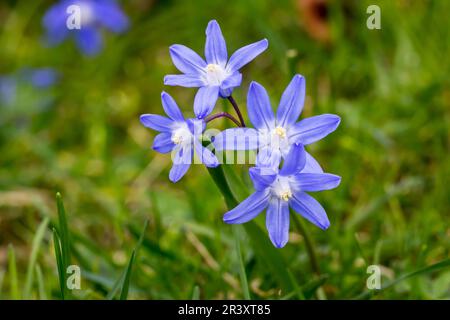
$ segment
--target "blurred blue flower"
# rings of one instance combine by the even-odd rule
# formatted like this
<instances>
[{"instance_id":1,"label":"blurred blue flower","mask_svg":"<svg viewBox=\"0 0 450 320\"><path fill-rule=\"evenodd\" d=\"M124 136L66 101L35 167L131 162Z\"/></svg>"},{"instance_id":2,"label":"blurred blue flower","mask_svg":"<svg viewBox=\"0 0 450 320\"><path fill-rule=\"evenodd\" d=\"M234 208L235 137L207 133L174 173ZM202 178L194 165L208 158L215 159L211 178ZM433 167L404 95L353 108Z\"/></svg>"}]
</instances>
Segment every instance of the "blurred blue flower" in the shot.
<instances>
[{"instance_id":1,"label":"blurred blue flower","mask_svg":"<svg viewBox=\"0 0 450 320\"><path fill-rule=\"evenodd\" d=\"M0 76L0 103L6 105L11 104L14 100L16 96L16 92L17 86L16 79L12 76Z\"/></svg>"},{"instance_id":2,"label":"blurred blue flower","mask_svg":"<svg viewBox=\"0 0 450 320\"><path fill-rule=\"evenodd\" d=\"M325 114L304 119L297 122L303 108L305 97L305 79L300 75L295 75L282 95L276 115L274 115L267 92L257 81L250 84L247 101L249 119L255 128L233 128L225 130L214 137L214 145L217 150L251 150L258 149L256 164L262 166L278 168L281 159L286 157L294 143L299 143L306 145L316 142L335 130L341 121L339 115ZM315 167L317 172L321 172L320 165L307 153L307 166Z\"/></svg>"},{"instance_id":3,"label":"blurred blue flower","mask_svg":"<svg viewBox=\"0 0 450 320\"><path fill-rule=\"evenodd\" d=\"M228 211L223 218L226 223L239 224L250 221L266 209L266 226L272 243L278 248L283 247L288 241L290 217L289 208L298 213L321 229L327 229L330 223L324 208L312 197L305 193L333 189L339 185L341 178L335 175L326 173L308 173L303 171L306 161L306 154L301 144L294 144L286 157L281 170L256 167L250 168L250 176L256 191L232 210Z\"/></svg>"},{"instance_id":4,"label":"blurred blue flower","mask_svg":"<svg viewBox=\"0 0 450 320\"><path fill-rule=\"evenodd\" d=\"M58 72L52 68L34 68L32 69L24 69L22 73L23 73L23 77L26 81L31 83L35 88L47 88L55 84L58 78Z\"/></svg>"},{"instance_id":5,"label":"blurred blue flower","mask_svg":"<svg viewBox=\"0 0 450 320\"><path fill-rule=\"evenodd\" d=\"M31 86L37 89L45 89L50 87L55 84L59 76L58 72L52 68L45 67L41 68L25 68L21 69L13 74L0 76L0 102L3 104L10 105L15 101L17 94L18 89L21 83L26 84L31 84Z\"/></svg>"},{"instance_id":6,"label":"blurred blue flower","mask_svg":"<svg viewBox=\"0 0 450 320\"><path fill-rule=\"evenodd\" d=\"M49 8L43 19L43 24L47 33L47 40L52 46L60 43L70 36L73 36L78 47L84 54L92 56L100 52L102 48L102 40L100 30L102 27L116 33L124 32L128 28L129 22L127 17L123 12L119 5L113 0L62 0ZM80 28L69 29L67 24L72 14L69 8L74 5L78 6L80 15Z\"/></svg>"},{"instance_id":7,"label":"blurred blue flower","mask_svg":"<svg viewBox=\"0 0 450 320\"><path fill-rule=\"evenodd\" d=\"M201 136L205 128L205 121L197 119L189 119L185 120L179 108L173 98L168 94L163 91L161 98L163 107L169 118L160 115L148 114L141 115L140 120L144 126L160 132L155 138L152 147L155 151L162 153L167 153L172 152L172 157L173 165L169 174L169 178L172 182L176 182L182 178L189 168L192 162L195 151L201 162L208 167L216 167L219 163L215 155L208 149L204 147L201 142Z\"/></svg>"},{"instance_id":8,"label":"blurred blue flower","mask_svg":"<svg viewBox=\"0 0 450 320\"><path fill-rule=\"evenodd\" d=\"M205 118L213 109L219 96L226 98L230 96L233 89L241 84L242 79L242 75L239 71L243 66L247 64L269 47L267 39L248 45L239 49L228 59L228 55L225 41L218 23L214 19L208 23L206 31L206 37L205 52L206 62L196 53L186 46L175 44L170 47L170 54L174 64L183 74L177 75L167 75L164 79L164 84L173 86L194 87L200 87L197 93L195 99L202 102L197 104L199 108L194 110L196 116L200 119Z\"/></svg>"}]
</instances>

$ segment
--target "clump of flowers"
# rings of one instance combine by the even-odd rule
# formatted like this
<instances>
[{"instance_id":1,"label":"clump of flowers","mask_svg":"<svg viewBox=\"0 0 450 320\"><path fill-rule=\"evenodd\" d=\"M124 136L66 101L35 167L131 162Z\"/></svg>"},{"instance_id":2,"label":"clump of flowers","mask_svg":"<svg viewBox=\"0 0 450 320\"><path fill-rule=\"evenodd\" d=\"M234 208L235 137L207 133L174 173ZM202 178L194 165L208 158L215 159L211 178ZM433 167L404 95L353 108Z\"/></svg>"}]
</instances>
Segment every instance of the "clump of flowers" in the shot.
<instances>
[{"instance_id":1,"label":"clump of flowers","mask_svg":"<svg viewBox=\"0 0 450 320\"><path fill-rule=\"evenodd\" d=\"M178 106L169 94L162 92L162 104L167 117L151 114L143 114L140 119L143 125L160 132L154 139L153 150L162 153L171 153L173 165L168 178L174 182L182 178L192 163L201 163L208 167L216 167L220 165L217 154L223 150L233 150L240 151L253 150L257 152L255 166L249 169L249 174L254 186L255 192L222 217L225 222L231 224L240 224L250 221L262 212L266 210L266 225L270 239L277 248L284 247L288 241L290 214L290 208L321 229L327 229L330 223L324 208L308 193L332 189L339 185L341 177L324 172L318 162L305 150L305 146L322 139L337 128L341 119L336 115L326 114L298 120L304 104L306 87L304 76L295 75L283 93L276 113L273 112L268 94L264 87L256 82L251 82L247 97L247 108L249 120L253 127L246 127L241 111L232 96L232 91L242 83L242 75L239 70L268 48L268 41L264 39L239 49L228 59L226 44L218 24L214 19L208 23L206 31L205 61L195 52L183 45L172 45L169 50L174 64L184 74L168 75L164 78L164 83L168 85L199 88L194 100L193 107L195 118L185 119ZM208 146L203 145L205 128L209 122L222 117L230 119L237 127L227 129L215 135ZM234 108L237 117L225 112L211 114L219 97L228 99Z\"/></svg>"},{"instance_id":2,"label":"clump of flowers","mask_svg":"<svg viewBox=\"0 0 450 320\"><path fill-rule=\"evenodd\" d=\"M122 33L128 28L129 22L127 17L115 0L61 0L49 8L43 18L42 24L46 30L46 40L51 45L56 45L71 37L74 39L77 46L85 55L92 56L98 54L102 48L102 41L101 30L106 29L115 33Z\"/></svg>"}]
</instances>

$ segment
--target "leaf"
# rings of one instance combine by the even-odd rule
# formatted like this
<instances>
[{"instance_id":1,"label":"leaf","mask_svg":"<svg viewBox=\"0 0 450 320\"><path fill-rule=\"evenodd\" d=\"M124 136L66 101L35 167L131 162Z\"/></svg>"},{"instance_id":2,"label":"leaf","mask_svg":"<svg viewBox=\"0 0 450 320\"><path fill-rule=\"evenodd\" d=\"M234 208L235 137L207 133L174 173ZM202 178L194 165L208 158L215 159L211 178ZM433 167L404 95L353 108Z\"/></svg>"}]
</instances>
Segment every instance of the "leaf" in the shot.
<instances>
[{"instance_id":1,"label":"leaf","mask_svg":"<svg viewBox=\"0 0 450 320\"><path fill-rule=\"evenodd\" d=\"M142 244L144 240L146 231L148 226L148 220L146 220L145 224L138 241L134 249L133 250L126 268L118 279L114 284L111 290L107 296L107 300L113 300L117 294L120 287L120 291L119 300L126 300L128 295L129 288L131 277L133 265L137 255L138 251Z\"/></svg>"},{"instance_id":2,"label":"leaf","mask_svg":"<svg viewBox=\"0 0 450 320\"><path fill-rule=\"evenodd\" d=\"M57 230L53 227L53 235L54 249L56 258L58 274L59 278L60 288L61 297L64 301L65 297L65 270L63 265L60 240Z\"/></svg>"},{"instance_id":3,"label":"leaf","mask_svg":"<svg viewBox=\"0 0 450 320\"><path fill-rule=\"evenodd\" d=\"M63 203L61 194L58 192L56 195L57 206L58 212L59 226L59 230L61 238L61 245L63 262L66 271L66 267L70 265L70 239L69 232L64 205Z\"/></svg>"},{"instance_id":4,"label":"leaf","mask_svg":"<svg viewBox=\"0 0 450 320\"><path fill-rule=\"evenodd\" d=\"M36 262L40 247L46 231L49 222L49 218L47 216L41 223L38 228L34 237L32 244L32 248L28 266L26 279L24 293L24 299L31 299L31 290L33 282L33 274L34 276Z\"/></svg>"},{"instance_id":5,"label":"leaf","mask_svg":"<svg viewBox=\"0 0 450 320\"><path fill-rule=\"evenodd\" d=\"M136 249L133 251L128 264L127 267L123 283L122 288L120 294L120 300L126 300L128 295L129 287L131 276L132 269L135 258L136 253Z\"/></svg>"},{"instance_id":6,"label":"leaf","mask_svg":"<svg viewBox=\"0 0 450 320\"><path fill-rule=\"evenodd\" d=\"M354 298L355 299L366 299L371 297L372 295L377 294L403 281L419 275L431 273L444 268L450 267L450 259L446 259L437 263L424 267L410 273L401 276L396 279L391 281L380 289L375 291L369 291L365 292Z\"/></svg>"},{"instance_id":7,"label":"leaf","mask_svg":"<svg viewBox=\"0 0 450 320\"><path fill-rule=\"evenodd\" d=\"M42 300L46 300L47 298L45 290L44 280L41 268L40 268L39 264L37 264L35 269L36 271L36 276L38 285L39 299Z\"/></svg>"},{"instance_id":8,"label":"leaf","mask_svg":"<svg viewBox=\"0 0 450 320\"><path fill-rule=\"evenodd\" d=\"M253 220L243 224L243 225L251 241L252 247L257 258L262 260L283 289L288 292L292 291L294 287L288 274L287 271L289 269L284 259L279 250L274 247L267 236ZM221 165L215 168L207 168L214 181L224 197L228 209L234 208L238 203L238 202L231 191Z\"/></svg>"},{"instance_id":9,"label":"leaf","mask_svg":"<svg viewBox=\"0 0 450 320\"><path fill-rule=\"evenodd\" d=\"M239 237L239 233L238 226L233 226L235 239L235 244L236 252L238 256L239 266L239 271L243 295L245 300L251 300L250 292L249 290L246 272L244 263L241 251Z\"/></svg>"},{"instance_id":10,"label":"leaf","mask_svg":"<svg viewBox=\"0 0 450 320\"><path fill-rule=\"evenodd\" d=\"M199 286L196 285L193 290L192 296L192 300L199 300L200 298L200 291Z\"/></svg>"},{"instance_id":11,"label":"leaf","mask_svg":"<svg viewBox=\"0 0 450 320\"><path fill-rule=\"evenodd\" d=\"M15 300L19 300L20 298L19 290L18 286L17 269L14 247L11 243L8 247L8 268L10 281L10 293L11 299Z\"/></svg>"}]
</instances>

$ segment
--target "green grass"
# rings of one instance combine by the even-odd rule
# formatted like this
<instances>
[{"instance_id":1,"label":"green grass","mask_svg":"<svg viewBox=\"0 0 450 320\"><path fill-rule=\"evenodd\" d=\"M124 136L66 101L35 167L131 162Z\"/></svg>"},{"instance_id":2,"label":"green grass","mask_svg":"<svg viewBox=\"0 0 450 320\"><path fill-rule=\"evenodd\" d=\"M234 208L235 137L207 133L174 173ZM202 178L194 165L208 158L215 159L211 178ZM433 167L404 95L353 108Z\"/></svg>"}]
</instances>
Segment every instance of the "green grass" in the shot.
<instances>
[{"instance_id":1,"label":"green grass","mask_svg":"<svg viewBox=\"0 0 450 320\"><path fill-rule=\"evenodd\" d=\"M0 299L63 299L226 299L237 298L268 299L433 299L450 299L450 239L448 178L450 174L450 57L449 1L359 1L331 2L327 19L332 41L324 45L310 36L295 1L229 1L225 3L202 0L125 2L124 8L132 19L132 29L120 36L105 33L105 49L97 58L82 57L70 41L51 49L42 45L41 18L51 1L9 1L0 5L0 75L12 73L23 67L53 66L62 74L58 84L48 90L35 90L23 83L17 87L18 96L13 105L0 105ZM269 50L243 69L243 85L232 94L246 114L245 103L249 81L256 80L269 90L274 108L292 75L299 72L306 77L307 97L302 117L328 113L338 114L342 119L339 129L322 141L307 147L327 171L343 177L338 189L315 194L329 215L331 226L324 232L302 219L307 239L291 218L291 239L281 251L270 244L264 224L264 214L242 228L236 238L232 227L221 221L232 199L225 200L204 166L193 166L179 184L169 182L170 157L149 150L155 133L140 126L139 119L141 113L163 113L159 94L166 89L190 117L195 90L163 86L163 75L176 73L167 48L174 43L185 44L202 53L206 23L213 18L219 20L230 51L265 37L269 40ZM232 196L239 201L252 191L246 165L223 167ZM375 292L366 289L367 265L382 265L382 290ZM382 30L366 29L366 7L376 2L381 8ZM81 290L68 291L64 284L69 263L81 267ZM308 238L316 254L316 267L311 262ZM217 108L232 111L230 105L219 101ZM220 130L231 123L218 121Z\"/></svg>"}]
</instances>

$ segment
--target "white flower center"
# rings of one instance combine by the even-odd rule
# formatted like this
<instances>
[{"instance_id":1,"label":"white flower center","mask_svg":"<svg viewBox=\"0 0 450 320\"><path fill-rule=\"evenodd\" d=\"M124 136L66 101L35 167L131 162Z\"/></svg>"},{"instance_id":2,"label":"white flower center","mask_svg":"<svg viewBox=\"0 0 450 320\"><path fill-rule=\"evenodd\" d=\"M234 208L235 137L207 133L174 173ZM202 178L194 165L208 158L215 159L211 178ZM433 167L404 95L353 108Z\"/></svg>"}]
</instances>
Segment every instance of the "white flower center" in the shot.
<instances>
[{"instance_id":1,"label":"white flower center","mask_svg":"<svg viewBox=\"0 0 450 320\"><path fill-rule=\"evenodd\" d=\"M215 64L208 64L205 69L206 73L205 80L206 81L208 85L218 86L219 85L226 79L228 75L225 69L220 66L221 65Z\"/></svg>"},{"instance_id":2,"label":"white flower center","mask_svg":"<svg viewBox=\"0 0 450 320\"><path fill-rule=\"evenodd\" d=\"M292 196L292 192L291 187L289 183L289 178L287 177L282 176L278 176L274 182L273 182L271 191L273 196L280 199L284 201L289 201L289 200Z\"/></svg>"},{"instance_id":3,"label":"white flower center","mask_svg":"<svg viewBox=\"0 0 450 320\"><path fill-rule=\"evenodd\" d=\"M278 126L274 129L274 134L278 136L282 139L286 138L286 129L282 128L284 127Z\"/></svg>"},{"instance_id":4,"label":"white flower center","mask_svg":"<svg viewBox=\"0 0 450 320\"><path fill-rule=\"evenodd\" d=\"M188 127L187 128L187 124L183 123L179 128L175 129L172 133L171 139L174 144L179 145L186 145L191 143L193 136Z\"/></svg>"}]
</instances>

